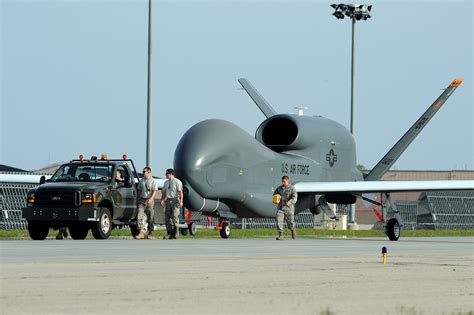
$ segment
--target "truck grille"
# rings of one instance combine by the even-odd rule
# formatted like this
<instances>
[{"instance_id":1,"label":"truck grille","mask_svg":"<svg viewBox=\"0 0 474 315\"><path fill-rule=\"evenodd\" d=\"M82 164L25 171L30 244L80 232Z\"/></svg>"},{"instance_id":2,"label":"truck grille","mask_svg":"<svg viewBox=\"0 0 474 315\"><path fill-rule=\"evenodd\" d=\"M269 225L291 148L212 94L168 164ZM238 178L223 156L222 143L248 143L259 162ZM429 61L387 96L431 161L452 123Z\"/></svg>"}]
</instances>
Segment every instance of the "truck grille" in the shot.
<instances>
[{"instance_id":1,"label":"truck grille","mask_svg":"<svg viewBox=\"0 0 474 315\"><path fill-rule=\"evenodd\" d=\"M42 207L76 207L80 205L81 195L79 191L41 191L37 193L36 199L35 206Z\"/></svg>"}]
</instances>

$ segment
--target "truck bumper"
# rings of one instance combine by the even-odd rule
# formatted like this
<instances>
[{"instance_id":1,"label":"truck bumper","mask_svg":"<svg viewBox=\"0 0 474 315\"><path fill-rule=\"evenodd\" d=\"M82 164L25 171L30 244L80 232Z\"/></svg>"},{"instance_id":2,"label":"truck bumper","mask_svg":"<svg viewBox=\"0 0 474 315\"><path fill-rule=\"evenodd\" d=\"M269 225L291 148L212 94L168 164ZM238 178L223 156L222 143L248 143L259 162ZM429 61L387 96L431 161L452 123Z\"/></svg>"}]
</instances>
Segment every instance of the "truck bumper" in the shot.
<instances>
[{"instance_id":1,"label":"truck bumper","mask_svg":"<svg viewBox=\"0 0 474 315\"><path fill-rule=\"evenodd\" d=\"M22 216L27 220L38 221L59 222L82 221L98 221L97 215L99 214L96 208L91 208L87 209L81 208L44 208L28 207L22 209Z\"/></svg>"}]
</instances>

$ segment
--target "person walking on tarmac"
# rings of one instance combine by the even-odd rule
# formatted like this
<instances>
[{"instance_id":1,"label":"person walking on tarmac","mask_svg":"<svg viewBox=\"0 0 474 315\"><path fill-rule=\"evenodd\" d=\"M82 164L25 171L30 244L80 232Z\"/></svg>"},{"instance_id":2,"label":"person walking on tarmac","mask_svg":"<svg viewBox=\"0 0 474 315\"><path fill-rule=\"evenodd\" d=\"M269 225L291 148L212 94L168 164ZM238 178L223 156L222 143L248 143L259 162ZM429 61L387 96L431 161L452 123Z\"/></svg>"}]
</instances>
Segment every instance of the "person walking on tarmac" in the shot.
<instances>
[{"instance_id":1,"label":"person walking on tarmac","mask_svg":"<svg viewBox=\"0 0 474 315\"><path fill-rule=\"evenodd\" d=\"M167 236L164 237L164 239L177 239L179 235L179 229L178 229L180 209L183 207L183 186L181 181L175 177L174 169L166 169L166 177L167 179L164 184L162 190L161 205L165 207L165 221L167 232Z\"/></svg>"},{"instance_id":2,"label":"person walking on tarmac","mask_svg":"<svg viewBox=\"0 0 474 315\"><path fill-rule=\"evenodd\" d=\"M58 240L62 240L63 238L67 238L68 236L67 228L65 227L59 227L58 230L58 234L56 235L56 239Z\"/></svg>"},{"instance_id":3,"label":"person walking on tarmac","mask_svg":"<svg viewBox=\"0 0 474 315\"><path fill-rule=\"evenodd\" d=\"M294 217L294 206L297 201L297 194L296 190L293 185L289 184L289 177L285 175L282 178L282 185L278 187L275 191L273 195L273 200L276 205L277 203L277 216L276 214L278 235L275 240L284 240L284 219L285 219L291 231L292 238L296 240L296 227Z\"/></svg>"},{"instance_id":4,"label":"person walking on tarmac","mask_svg":"<svg viewBox=\"0 0 474 315\"><path fill-rule=\"evenodd\" d=\"M158 190L158 186L153 178L151 173L152 171L150 167L144 167L143 172L143 176L139 182L139 198L138 202L137 225L139 232L139 234L134 238L139 239L154 239L152 232L154 228L154 199L156 195ZM145 227L147 227L147 233L145 236Z\"/></svg>"}]
</instances>

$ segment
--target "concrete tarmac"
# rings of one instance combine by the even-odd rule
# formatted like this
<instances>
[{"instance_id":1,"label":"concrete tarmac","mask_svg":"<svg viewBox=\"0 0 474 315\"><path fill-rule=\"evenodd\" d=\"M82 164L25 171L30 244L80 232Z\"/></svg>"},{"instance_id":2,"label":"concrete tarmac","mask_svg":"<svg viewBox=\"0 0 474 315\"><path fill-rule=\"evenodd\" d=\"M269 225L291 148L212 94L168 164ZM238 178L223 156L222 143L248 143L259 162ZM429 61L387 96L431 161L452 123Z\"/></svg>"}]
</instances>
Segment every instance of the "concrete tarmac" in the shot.
<instances>
[{"instance_id":1,"label":"concrete tarmac","mask_svg":"<svg viewBox=\"0 0 474 315\"><path fill-rule=\"evenodd\" d=\"M439 238L401 238L397 243L378 238L356 239L305 239L278 241L269 238L259 239L189 239L176 241L119 239L74 241L70 240L21 241L0 241L1 258L0 297L0 314L112 314L175 313L194 314L198 313L307 314L456 314L474 311L474 237L445 237ZM381 246L388 247L388 264L382 265Z\"/></svg>"}]
</instances>

